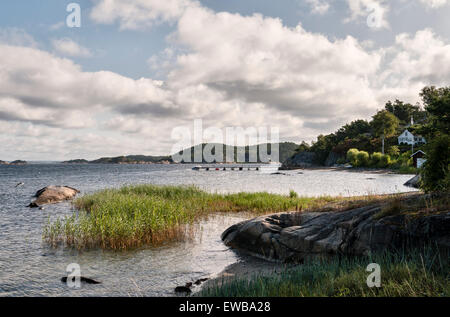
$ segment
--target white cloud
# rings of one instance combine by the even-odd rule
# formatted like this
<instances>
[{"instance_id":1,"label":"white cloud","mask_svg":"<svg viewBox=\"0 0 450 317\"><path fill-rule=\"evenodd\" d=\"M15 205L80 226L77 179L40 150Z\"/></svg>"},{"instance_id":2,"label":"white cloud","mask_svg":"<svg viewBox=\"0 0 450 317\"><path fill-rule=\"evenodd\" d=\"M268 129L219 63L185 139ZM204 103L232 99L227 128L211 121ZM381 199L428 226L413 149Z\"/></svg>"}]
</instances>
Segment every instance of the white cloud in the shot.
<instances>
[{"instance_id":1,"label":"white cloud","mask_svg":"<svg viewBox=\"0 0 450 317\"><path fill-rule=\"evenodd\" d=\"M430 7L436 9L434 8L439 8L448 4L450 2L447 0L421 0L419 1L426 5Z\"/></svg>"},{"instance_id":2,"label":"white cloud","mask_svg":"<svg viewBox=\"0 0 450 317\"><path fill-rule=\"evenodd\" d=\"M312 13L321 15L324 14L329 11L330 5L326 0L306 0L306 1L311 7L311 11Z\"/></svg>"},{"instance_id":3,"label":"white cloud","mask_svg":"<svg viewBox=\"0 0 450 317\"><path fill-rule=\"evenodd\" d=\"M414 36L405 33L397 36L395 45L385 51L385 60L386 64L378 78L383 87L380 90L380 96L393 99L395 97L413 102L417 101L417 92L427 85L444 86L450 82L450 43L441 39L429 29L425 29L417 32Z\"/></svg>"},{"instance_id":4,"label":"white cloud","mask_svg":"<svg viewBox=\"0 0 450 317\"><path fill-rule=\"evenodd\" d=\"M58 22L49 26L49 29L53 31L59 30L66 26L66 23L61 21L59 22Z\"/></svg>"},{"instance_id":5,"label":"white cloud","mask_svg":"<svg viewBox=\"0 0 450 317\"><path fill-rule=\"evenodd\" d=\"M349 8L351 12L351 16L345 20L346 22L353 21L363 18L369 27L376 29L388 28L389 24L387 20L387 14L389 10L389 6L385 0L346 0L348 4Z\"/></svg>"},{"instance_id":6,"label":"white cloud","mask_svg":"<svg viewBox=\"0 0 450 317\"><path fill-rule=\"evenodd\" d=\"M0 28L0 44L6 44L22 46L37 47L38 45L31 35L29 35L25 30L18 28L12 27L9 27L5 28Z\"/></svg>"},{"instance_id":7,"label":"white cloud","mask_svg":"<svg viewBox=\"0 0 450 317\"><path fill-rule=\"evenodd\" d=\"M65 56L78 57L89 57L93 56L89 49L86 48L80 45L74 41L68 38L63 38L59 39L56 39L52 40L52 45L55 51L60 54Z\"/></svg>"},{"instance_id":8,"label":"white cloud","mask_svg":"<svg viewBox=\"0 0 450 317\"><path fill-rule=\"evenodd\" d=\"M183 13L186 8L198 6L198 2L191 0L135 0L131 1L111 0L99 0L91 12L90 16L95 22L100 23L109 24L119 22L121 29L134 29L147 28L162 22L176 22Z\"/></svg>"},{"instance_id":9,"label":"white cloud","mask_svg":"<svg viewBox=\"0 0 450 317\"><path fill-rule=\"evenodd\" d=\"M380 58L376 53L367 53L353 37L332 41L322 35L307 32L300 26L293 28L284 27L280 20L256 15L248 17L223 12L217 13L204 9L196 8L187 10L178 23L177 38L181 46L190 48L190 53L179 56L177 66L169 75L168 81L171 88L202 84L223 93L230 99L236 99L251 103L262 103L269 109L288 112L294 115L309 119L329 117L330 112L336 117L345 116L350 112L361 115L367 114L369 108L374 106L374 99L368 85L368 78L377 71Z\"/></svg>"},{"instance_id":10,"label":"white cloud","mask_svg":"<svg viewBox=\"0 0 450 317\"><path fill-rule=\"evenodd\" d=\"M163 116L174 111L174 106L170 101L170 93L161 88L161 82L143 78L135 80L107 71L95 72L83 72L79 66L67 59L62 59L38 49L6 45L0 45L0 99L2 103L0 109L0 119L27 121L56 126L77 127L92 125L90 118L98 111L121 109L141 108L143 112L153 113Z\"/></svg>"}]
</instances>

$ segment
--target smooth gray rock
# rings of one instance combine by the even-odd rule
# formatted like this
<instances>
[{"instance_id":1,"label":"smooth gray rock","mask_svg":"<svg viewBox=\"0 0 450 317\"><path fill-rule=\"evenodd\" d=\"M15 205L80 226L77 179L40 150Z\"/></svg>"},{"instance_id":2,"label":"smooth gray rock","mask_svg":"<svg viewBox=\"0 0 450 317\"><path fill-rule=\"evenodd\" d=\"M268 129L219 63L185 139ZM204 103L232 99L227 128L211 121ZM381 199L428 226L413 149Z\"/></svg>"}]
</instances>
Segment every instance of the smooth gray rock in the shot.
<instances>
[{"instance_id":1,"label":"smooth gray rock","mask_svg":"<svg viewBox=\"0 0 450 317\"><path fill-rule=\"evenodd\" d=\"M61 202L67 200L73 199L79 191L76 189L66 186L48 186L37 191L35 195L36 199L31 203L30 203L28 207L35 208L39 207L46 204L51 204Z\"/></svg>"},{"instance_id":2,"label":"smooth gray rock","mask_svg":"<svg viewBox=\"0 0 450 317\"><path fill-rule=\"evenodd\" d=\"M303 151L298 153L292 157L286 160L282 165L281 170L286 170L298 168L307 168L317 166L315 162L316 157L315 153L311 152L307 152Z\"/></svg>"},{"instance_id":3,"label":"smooth gray rock","mask_svg":"<svg viewBox=\"0 0 450 317\"><path fill-rule=\"evenodd\" d=\"M418 244L430 241L437 243L441 247L450 249L450 212L435 215L416 217L405 215L398 215L377 219L372 216L381 211L382 206L378 205L359 208L341 212L305 213L293 212L260 217L231 226L222 235L222 239L226 245L266 259L287 262L301 262L307 257L314 255L342 254L355 255L366 255L370 252Z\"/></svg>"},{"instance_id":4,"label":"smooth gray rock","mask_svg":"<svg viewBox=\"0 0 450 317\"><path fill-rule=\"evenodd\" d=\"M413 178L407 181L404 185L409 187L418 188L420 187L420 182L421 178L420 174L413 177Z\"/></svg>"}]
</instances>

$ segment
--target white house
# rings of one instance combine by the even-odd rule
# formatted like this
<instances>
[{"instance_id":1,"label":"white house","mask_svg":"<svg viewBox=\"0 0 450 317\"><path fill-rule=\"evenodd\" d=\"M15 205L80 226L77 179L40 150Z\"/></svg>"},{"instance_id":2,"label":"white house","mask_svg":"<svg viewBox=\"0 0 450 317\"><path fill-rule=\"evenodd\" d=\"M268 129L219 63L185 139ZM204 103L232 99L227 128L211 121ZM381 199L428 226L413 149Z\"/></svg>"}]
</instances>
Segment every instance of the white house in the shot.
<instances>
[{"instance_id":1,"label":"white house","mask_svg":"<svg viewBox=\"0 0 450 317\"><path fill-rule=\"evenodd\" d=\"M421 144L425 144L426 142L425 138L419 135L418 136L414 136L412 133L407 130L405 130L398 138L398 144L407 144L412 145Z\"/></svg>"}]
</instances>

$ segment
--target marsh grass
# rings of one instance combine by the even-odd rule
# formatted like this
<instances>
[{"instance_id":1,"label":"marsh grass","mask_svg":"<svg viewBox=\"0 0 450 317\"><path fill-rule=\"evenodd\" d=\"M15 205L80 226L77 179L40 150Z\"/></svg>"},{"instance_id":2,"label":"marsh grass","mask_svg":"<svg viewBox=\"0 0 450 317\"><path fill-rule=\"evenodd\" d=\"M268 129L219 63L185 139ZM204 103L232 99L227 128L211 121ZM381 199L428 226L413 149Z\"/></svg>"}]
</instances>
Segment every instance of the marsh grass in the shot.
<instances>
[{"instance_id":1,"label":"marsh grass","mask_svg":"<svg viewBox=\"0 0 450 317\"><path fill-rule=\"evenodd\" d=\"M298 210L321 205L334 201L329 197L314 198L294 197L264 193L211 194L191 186L169 186L140 185L104 190L76 199L73 204L78 211L67 217L48 222L44 229L43 236L45 241L55 247L61 244L79 249L84 248L99 247L109 249L126 249L146 245L158 245L169 242L186 240L193 234L192 225L200 218L216 212L240 212L244 211L254 215L292 210Z\"/></svg>"},{"instance_id":2,"label":"marsh grass","mask_svg":"<svg viewBox=\"0 0 450 317\"><path fill-rule=\"evenodd\" d=\"M434 247L428 246L420 250L396 251L379 253L368 257L335 257L328 259L312 259L299 266L284 270L280 273L273 273L257 275L248 279L243 278L214 284L200 292L198 296L241 297L308 297L312 296L343 297L391 297L450 296L450 266L448 254L443 254ZM381 288L369 288L366 283L367 278L370 272L366 272L366 266L371 263L378 263L381 268Z\"/></svg>"}]
</instances>

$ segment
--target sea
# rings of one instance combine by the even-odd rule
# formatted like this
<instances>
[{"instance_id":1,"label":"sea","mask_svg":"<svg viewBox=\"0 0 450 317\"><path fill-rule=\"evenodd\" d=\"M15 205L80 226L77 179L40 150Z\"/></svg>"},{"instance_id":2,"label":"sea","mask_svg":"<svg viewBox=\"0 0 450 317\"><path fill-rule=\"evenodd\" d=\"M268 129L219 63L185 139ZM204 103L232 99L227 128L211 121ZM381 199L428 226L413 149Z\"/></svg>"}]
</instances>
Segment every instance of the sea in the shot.
<instances>
[{"instance_id":1,"label":"sea","mask_svg":"<svg viewBox=\"0 0 450 317\"><path fill-rule=\"evenodd\" d=\"M196 223L195 237L191 241L172 243L156 247L149 246L127 251L95 250L76 250L64 247L52 248L42 240L43 227L50 221L70 215L75 212L70 202L48 205L43 210L27 208L37 190L50 185L63 185L76 188L81 191L80 196L107 188L116 188L128 184L195 185L208 192L230 193L237 192L266 192L287 194L293 189L300 196L353 196L371 194L386 194L413 191L403 185L412 176L394 174L325 169L321 170L296 170L274 175L255 171L192 170L191 165L134 165L33 163L23 166L0 165L0 296L62 296L69 297L92 296L175 296L174 288L199 279L215 277L228 265L244 260L246 256L231 250L222 243L220 235L228 227L249 217L245 214L216 214ZM80 288L72 288L61 281L72 263L80 267L81 275L102 282L96 285L82 283Z\"/></svg>"}]
</instances>

